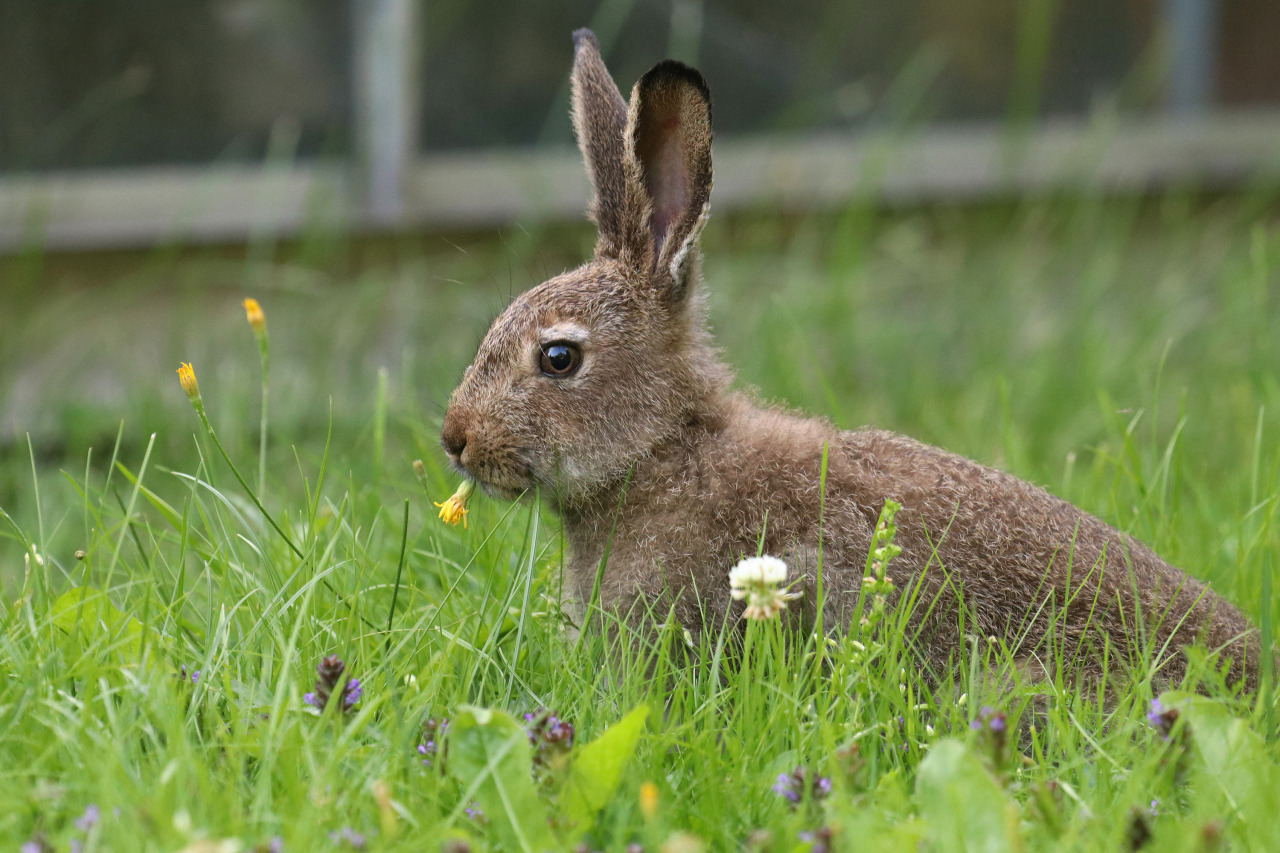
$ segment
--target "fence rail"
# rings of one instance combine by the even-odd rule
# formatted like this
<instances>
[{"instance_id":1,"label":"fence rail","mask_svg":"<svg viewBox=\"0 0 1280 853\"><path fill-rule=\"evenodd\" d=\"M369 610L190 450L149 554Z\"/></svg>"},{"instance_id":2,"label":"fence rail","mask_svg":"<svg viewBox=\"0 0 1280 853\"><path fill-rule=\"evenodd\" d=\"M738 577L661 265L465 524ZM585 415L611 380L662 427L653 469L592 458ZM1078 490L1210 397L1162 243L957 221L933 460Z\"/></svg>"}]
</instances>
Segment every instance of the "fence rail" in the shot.
<instances>
[{"instance_id":1,"label":"fence rail","mask_svg":"<svg viewBox=\"0 0 1280 853\"><path fill-rule=\"evenodd\" d=\"M358 166L317 162L260 166L164 168L0 178L0 251L13 252L31 244L56 249L139 246L168 242L223 242L262 236L289 237L314 226L370 230L421 228L484 228L520 221L575 220L582 216L590 193L578 153L572 149L484 150L431 157L409 163L394 216L384 207L370 208ZM837 134L725 140L716 144L713 203L717 211L777 208L795 211L837 208L861 197L898 205L944 199L978 200L1063 187L1128 193L1181 185L1211 189L1280 177L1280 111L1132 120L1050 122L1019 134L999 125L942 128L911 134L852 136Z\"/></svg>"}]
</instances>

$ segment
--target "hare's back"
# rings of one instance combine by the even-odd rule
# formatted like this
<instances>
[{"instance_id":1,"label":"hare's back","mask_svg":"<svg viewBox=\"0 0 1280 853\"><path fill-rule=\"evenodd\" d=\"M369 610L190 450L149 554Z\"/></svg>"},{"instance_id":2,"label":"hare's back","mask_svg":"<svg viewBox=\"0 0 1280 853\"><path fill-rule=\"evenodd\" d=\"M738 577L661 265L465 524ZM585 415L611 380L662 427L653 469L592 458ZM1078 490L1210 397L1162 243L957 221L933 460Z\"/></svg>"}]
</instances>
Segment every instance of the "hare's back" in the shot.
<instances>
[{"instance_id":1,"label":"hare's back","mask_svg":"<svg viewBox=\"0 0 1280 853\"><path fill-rule=\"evenodd\" d=\"M963 583L966 594L1019 602L1023 607L1055 590L1067 592L1083 585L1100 590L1105 596L1130 597L1135 586L1144 597L1169 600L1189 584L1200 590L1202 586L1159 558L1151 549L1071 504L1009 474L894 433L867 429L841 434L841 466L834 473L843 488L872 506L890 497L903 505L898 525L906 563L916 570L939 564Z\"/></svg>"}]
</instances>

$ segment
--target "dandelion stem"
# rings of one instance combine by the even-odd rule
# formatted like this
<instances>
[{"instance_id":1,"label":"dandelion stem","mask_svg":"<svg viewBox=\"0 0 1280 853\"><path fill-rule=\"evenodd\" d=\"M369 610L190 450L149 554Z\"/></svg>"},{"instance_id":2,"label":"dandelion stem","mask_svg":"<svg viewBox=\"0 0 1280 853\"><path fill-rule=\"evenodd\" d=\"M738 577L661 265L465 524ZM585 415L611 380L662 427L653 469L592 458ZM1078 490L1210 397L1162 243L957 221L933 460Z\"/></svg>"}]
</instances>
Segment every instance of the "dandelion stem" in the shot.
<instances>
[{"instance_id":1,"label":"dandelion stem","mask_svg":"<svg viewBox=\"0 0 1280 853\"><path fill-rule=\"evenodd\" d=\"M260 493L265 492L266 462L269 417L268 413L269 399L268 373L269 363L268 343L265 333L259 341L262 379L259 445L258 488Z\"/></svg>"},{"instance_id":2,"label":"dandelion stem","mask_svg":"<svg viewBox=\"0 0 1280 853\"><path fill-rule=\"evenodd\" d=\"M249 298L244 300L243 304L248 322L256 338L260 356L262 378L260 428L259 441L258 492L265 493L266 456L268 425L268 384L269 362L269 337L264 313L256 299Z\"/></svg>"}]
</instances>

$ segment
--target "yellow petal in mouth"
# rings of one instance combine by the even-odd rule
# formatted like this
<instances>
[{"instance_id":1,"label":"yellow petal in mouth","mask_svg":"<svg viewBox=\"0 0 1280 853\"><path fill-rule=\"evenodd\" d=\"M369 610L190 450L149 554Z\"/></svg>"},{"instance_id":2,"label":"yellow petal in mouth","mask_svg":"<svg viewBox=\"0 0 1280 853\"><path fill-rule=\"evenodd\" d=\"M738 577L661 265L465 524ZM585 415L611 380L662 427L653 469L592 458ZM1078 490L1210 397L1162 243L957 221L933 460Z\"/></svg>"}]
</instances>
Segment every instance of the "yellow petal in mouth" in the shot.
<instances>
[{"instance_id":1,"label":"yellow petal in mouth","mask_svg":"<svg viewBox=\"0 0 1280 853\"><path fill-rule=\"evenodd\" d=\"M449 525L456 526L460 521L467 529L466 515L468 511L466 505L475 488L475 480L468 479L463 481L454 494L444 502L435 502L434 505L440 508L439 518Z\"/></svg>"}]
</instances>

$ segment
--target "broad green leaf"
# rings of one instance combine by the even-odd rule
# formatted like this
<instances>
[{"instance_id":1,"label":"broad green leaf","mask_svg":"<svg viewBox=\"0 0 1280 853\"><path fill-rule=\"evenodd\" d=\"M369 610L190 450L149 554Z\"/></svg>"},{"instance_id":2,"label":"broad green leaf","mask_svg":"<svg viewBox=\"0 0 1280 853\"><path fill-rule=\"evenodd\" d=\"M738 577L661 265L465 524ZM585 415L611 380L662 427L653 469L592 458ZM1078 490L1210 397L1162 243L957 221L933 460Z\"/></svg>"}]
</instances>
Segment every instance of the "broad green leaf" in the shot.
<instances>
[{"instance_id":1,"label":"broad green leaf","mask_svg":"<svg viewBox=\"0 0 1280 853\"><path fill-rule=\"evenodd\" d=\"M459 813L473 800L481 806L506 850L533 852L555 849L556 845L546 820L546 810L539 799L531 777L531 749L527 733L517 720L505 712L463 705L450 724L448 769L463 786L463 799L454 813Z\"/></svg>"},{"instance_id":2,"label":"broad green leaf","mask_svg":"<svg viewBox=\"0 0 1280 853\"><path fill-rule=\"evenodd\" d=\"M1269 757L1265 741L1245 721L1234 716L1226 706L1216 700L1184 694L1167 694L1161 698L1165 706L1177 708L1184 717L1190 742L1204 772L1224 801L1220 805L1231 825L1231 832L1237 836L1246 849L1280 850L1280 826L1274 818L1280 811L1280 770Z\"/></svg>"},{"instance_id":3,"label":"broad green leaf","mask_svg":"<svg viewBox=\"0 0 1280 853\"><path fill-rule=\"evenodd\" d=\"M612 799L621 781L624 767L633 756L649 714L648 706L639 705L589 744L575 752L567 781L562 794L562 810L568 824L576 834L585 833L591 826L598 811Z\"/></svg>"},{"instance_id":4,"label":"broad green leaf","mask_svg":"<svg viewBox=\"0 0 1280 853\"><path fill-rule=\"evenodd\" d=\"M143 635L143 625L136 617L124 615L111 601L105 592L92 587L82 586L67 590L52 605L52 623L68 638L79 636L82 647L101 637L107 638L121 659L130 662L137 661L141 654Z\"/></svg>"},{"instance_id":5,"label":"broad green leaf","mask_svg":"<svg viewBox=\"0 0 1280 853\"><path fill-rule=\"evenodd\" d=\"M933 745L918 770L916 790L920 813L926 822L926 832L932 843L932 850L971 853L999 853L1020 849L1016 807L965 744L957 740L942 740Z\"/></svg>"}]
</instances>

